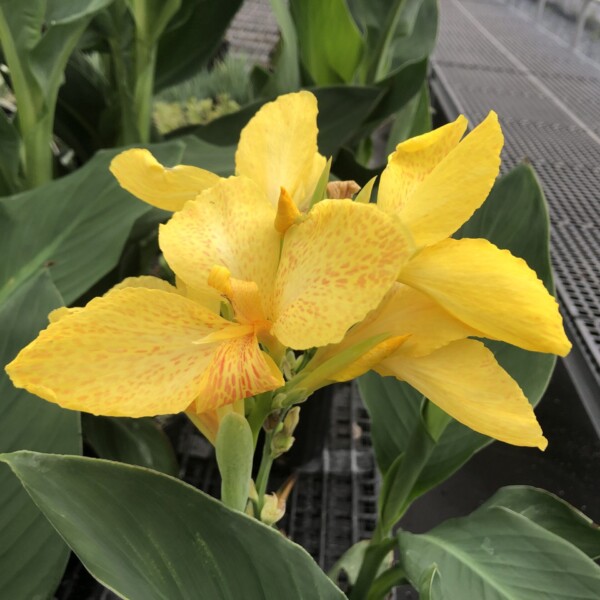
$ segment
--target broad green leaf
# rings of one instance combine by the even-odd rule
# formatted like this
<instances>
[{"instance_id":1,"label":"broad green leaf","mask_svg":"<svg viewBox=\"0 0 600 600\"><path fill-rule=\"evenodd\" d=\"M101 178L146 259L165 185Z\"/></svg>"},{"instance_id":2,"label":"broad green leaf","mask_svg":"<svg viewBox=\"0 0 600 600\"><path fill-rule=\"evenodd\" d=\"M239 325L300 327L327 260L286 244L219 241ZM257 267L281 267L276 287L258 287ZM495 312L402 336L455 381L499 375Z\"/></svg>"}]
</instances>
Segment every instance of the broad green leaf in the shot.
<instances>
[{"instance_id":1,"label":"broad green leaf","mask_svg":"<svg viewBox=\"0 0 600 600\"><path fill-rule=\"evenodd\" d=\"M597 560L600 556L600 528L588 517L560 498L544 490L527 486L511 486L502 488L478 510L483 511L495 506L503 507L522 515L531 521L571 543L592 559Z\"/></svg>"},{"instance_id":2,"label":"broad green leaf","mask_svg":"<svg viewBox=\"0 0 600 600\"><path fill-rule=\"evenodd\" d=\"M427 59L433 51L437 37L438 17L438 0L407 0L405 7L404 29L400 31L403 35L395 37L391 50L391 68L396 69L400 66L413 61Z\"/></svg>"},{"instance_id":3,"label":"broad green leaf","mask_svg":"<svg viewBox=\"0 0 600 600\"><path fill-rule=\"evenodd\" d=\"M530 266L536 270L548 289L553 289L549 258L549 223L545 198L532 170L529 166L519 166L497 181L486 202L457 234L461 237L483 237L525 259ZM372 438L379 467L384 474L397 456L405 451L412 432L419 420L421 395L403 382L369 373L359 380L360 391L372 419ZM443 433L413 490L413 499L445 480L459 468L477 451L493 441L453 420ZM487 341L498 361L518 383L531 403L537 405L548 384L555 362L555 356L528 352L501 342Z\"/></svg>"},{"instance_id":4,"label":"broad green leaf","mask_svg":"<svg viewBox=\"0 0 600 600\"><path fill-rule=\"evenodd\" d=\"M81 450L79 414L62 409L13 386L4 370L4 366L12 360L23 346L30 342L47 323L47 314L63 302L47 271L42 270L25 282L0 308L0 431L0 453L25 449L41 451L79 454ZM0 466L0 597L14 599L51 598L65 568L69 552L68 548L30 499L6 464Z\"/></svg>"},{"instance_id":5,"label":"broad green leaf","mask_svg":"<svg viewBox=\"0 0 600 600\"><path fill-rule=\"evenodd\" d=\"M349 11L346 0L292 0L290 7L296 28L300 55L304 67L315 84L322 85L353 82L355 74L360 61L363 49L363 42L361 34Z\"/></svg>"},{"instance_id":6,"label":"broad green leaf","mask_svg":"<svg viewBox=\"0 0 600 600\"><path fill-rule=\"evenodd\" d=\"M177 476L179 469L176 457L171 443L154 419L150 418L141 418L137 419L97 416L83 413L82 418L83 433L85 442L90 445L99 457L106 459L149 468L171 475Z\"/></svg>"},{"instance_id":7,"label":"broad green leaf","mask_svg":"<svg viewBox=\"0 0 600 600\"><path fill-rule=\"evenodd\" d=\"M274 62L274 70L265 87L261 92L261 95L277 95L298 90L301 84L300 71L300 63L298 51L298 37L286 0L269 0L280 31L280 42Z\"/></svg>"},{"instance_id":8,"label":"broad green leaf","mask_svg":"<svg viewBox=\"0 0 600 600\"><path fill-rule=\"evenodd\" d=\"M394 122L390 131L386 147L386 156L392 153L398 144L408 139L425 133L431 130L432 123L428 85L425 81L419 94L417 94L398 111L394 118Z\"/></svg>"},{"instance_id":9,"label":"broad green leaf","mask_svg":"<svg viewBox=\"0 0 600 600\"><path fill-rule=\"evenodd\" d=\"M417 535L402 531L398 537L398 546L403 565L412 583L417 584L432 564L436 564L440 575L439 581L442 598L484 598L488 600L569 600L596 600L600 595L600 567L576 547L522 515L501 507L492 507L463 518L450 520L424 534Z\"/></svg>"},{"instance_id":10,"label":"broad green leaf","mask_svg":"<svg viewBox=\"0 0 600 600\"><path fill-rule=\"evenodd\" d=\"M327 575L335 582L338 581L343 571L346 575L351 586L356 581L362 564L364 559L365 553L369 545L369 540L361 540L350 547L336 562Z\"/></svg>"},{"instance_id":11,"label":"broad green leaf","mask_svg":"<svg viewBox=\"0 0 600 600\"><path fill-rule=\"evenodd\" d=\"M434 564L425 571L420 580L419 585L419 596L420 600L442 600L443 598L441 590L441 578L436 564Z\"/></svg>"},{"instance_id":12,"label":"broad green leaf","mask_svg":"<svg viewBox=\"0 0 600 600\"><path fill-rule=\"evenodd\" d=\"M425 82L427 71L427 58L406 63L394 70L384 79L376 84L382 91L377 103L362 121L362 127L355 129L353 140L356 143L370 134L387 119L407 105L420 91Z\"/></svg>"},{"instance_id":13,"label":"broad green leaf","mask_svg":"<svg viewBox=\"0 0 600 600\"><path fill-rule=\"evenodd\" d=\"M322 599L343 599L343 595L318 567L305 551L276 531L241 513L227 509L223 504L180 481L147 469L99 460L22 452L4 456L36 503L94 576L107 587L130 600L212 598L255 600L274 598L317 600Z\"/></svg>"},{"instance_id":14,"label":"broad green leaf","mask_svg":"<svg viewBox=\"0 0 600 600\"><path fill-rule=\"evenodd\" d=\"M75 173L36 189L0 200L0 255L4 258L0 263L0 303L4 302L22 283L46 267L66 303L70 304L115 266L133 223L148 210L149 206L122 190L107 168L116 151L107 151L100 153ZM183 151L183 143L172 142L151 147L158 159L169 165L178 164Z\"/></svg>"},{"instance_id":15,"label":"broad green leaf","mask_svg":"<svg viewBox=\"0 0 600 600\"><path fill-rule=\"evenodd\" d=\"M249 496L254 449L254 443L252 431L248 422L245 417L234 412L230 412L220 421L215 446L217 462L222 481L221 488L221 500L227 507L244 512Z\"/></svg>"},{"instance_id":16,"label":"broad green leaf","mask_svg":"<svg viewBox=\"0 0 600 600\"><path fill-rule=\"evenodd\" d=\"M232 19L242 4L242 0L182 0L180 10L174 17L159 41L155 77L155 90L159 90L190 78L202 68L206 67L221 43L225 32Z\"/></svg>"}]
</instances>

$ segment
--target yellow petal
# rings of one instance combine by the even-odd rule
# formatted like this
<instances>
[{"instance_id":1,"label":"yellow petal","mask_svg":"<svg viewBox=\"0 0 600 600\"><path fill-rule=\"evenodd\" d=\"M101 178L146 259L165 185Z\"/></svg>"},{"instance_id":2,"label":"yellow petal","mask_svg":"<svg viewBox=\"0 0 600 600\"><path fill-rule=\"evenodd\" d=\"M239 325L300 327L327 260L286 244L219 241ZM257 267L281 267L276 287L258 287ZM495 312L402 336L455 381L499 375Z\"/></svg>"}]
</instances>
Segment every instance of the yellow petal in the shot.
<instances>
[{"instance_id":1,"label":"yellow petal","mask_svg":"<svg viewBox=\"0 0 600 600\"><path fill-rule=\"evenodd\" d=\"M178 292L190 299L195 301L218 315L220 311L221 301L221 297L215 289L209 286L204 287L200 289L196 289L184 282L180 277L176 277L176 285Z\"/></svg>"},{"instance_id":2,"label":"yellow petal","mask_svg":"<svg viewBox=\"0 0 600 600\"><path fill-rule=\"evenodd\" d=\"M283 376L271 358L264 352L260 350L257 339L254 333L232 339L219 345L202 377L196 402L196 412L201 413L214 410L226 404L280 387L284 384Z\"/></svg>"},{"instance_id":3,"label":"yellow petal","mask_svg":"<svg viewBox=\"0 0 600 600\"><path fill-rule=\"evenodd\" d=\"M121 186L135 196L148 203L159 208L170 211L179 211L187 201L194 199L202 191L211 187L219 181L219 176L198 167L184 165L168 168L160 164L147 149L133 149L122 152L111 161L110 170L119 182Z\"/></svg>"},{"instance_id":4,"label":"yellow petal","mask_svg":"<svg viewBox=\"0 0 600 600\"><path fill-rule=\"evenodd\" d=\"M193 342L230 323L180 295L159 290L127 288L115 291L91 301L84 309L50 325L8 365L7 370L14 384L66 408L110 416L125 416L138 417L181 412L194 400L205 369L215 350L215 346L204 347Z\"/></svg>"},{"instance_id":5,"label":"yellow petal","mask_svg":"<svg viewBox=\"0 0 600 600\"><path fill-rule=\"evenodd\" d=\"M264 303L268 304L277 268L281 238L273 226L275 211L259 188L249 178L234 178L220 181L217 185L201 194L198 199L190 202L165 225L161 226L159 233L159 243L167 261L177 276L198 293L202 291L207 294L214 293L208 284L209 274L215 265L226 267L233 278L256 283Z\"/></svg>"},{"instance_id":6,"label":"yellow petal","mask_svg":"<svg viewBox=\"0 0 600 600\"><path fill-rule=\"evenodd\" d=\"M114 291L130 287L154 289L160 289L167 292L174 293L179 291L169 283L156 277L150 276L141 276L139 277L130 277L126 278L108 291L105 295L112 293ZM61 307L52 311L49 315L49 322L53 323L65 317L81 311L83 307L75 307L69 308L65 307Z\"/></svg>"},{"instance_id":7,"label":"yellow petal","mask_svg":"<svg viewBox=\"0 0 600 600\"><path fill-rule=\"evenodd\" d=\"M325 200L315 205L304 221L290 228L285 235L274 296L272 318L273 324L272 332L284 345L299 349L339 342L349 327L363 319L369 311L376 307L391 286L396 276L412 250L410 242L397 219L384 214L373 205L357 204L349 200Z\"/></svg>"},{"instance_id":8,"label":"yellow petal","mask_svg":"<svg viewBox=\"0 0 600 600\"><path fill-rule=\"evenodd\" d=\"M451 314L489 338L501 340L528 350L566 355L571 347L565 335L557 303L524 260L514 257L508 250L501 250L486 240L480 239L448 239L433 246L426 248L409 261L400 274L399 280L429 295Z\"/></svg>"},{"instance_id":9,"label":"yellow petal","mask_svg":"<svg viewBox=\"0 0 600 600\"><path fill-rule=\"evenodd\" d=\"M414 190L398 213L401 219L410 230L417 246L429 245L446 238L453 234L483 203L487 197L499 172L501 151L503 144L503 137L496 113L491 112L485 120L462 140L455 149L448 153ZM400 171L407 170L402 160L402 154L392 159L401 165Z\"/></svg>"},{"instance_id":10,"label":"yellow petal","mask_svg":"<svg viewBox=\"0 0 600 600\"><path fill-rule=\"evenodd\" d=\"M455 121L425 134L410 139L398 145L394 153L390 155L388 163L381 176L378 195L378 206L386 212L398 215L422 183L443 159L457 146L467 127L467 119L461 115Z\"/></svg>"},{"instance_id":11,"label":"yellow petal","mask_svg":"<svg viewBox=\"0 0 600 600\"><path fill-rule=\"evenodd\" d=\"M314 95L306 91L281 96L274 101L263 105L242 131L235 159L236 163L236 174L251 178L265 191L273 206L277 206L281 186L287 190L300 210L306 210L326 162L325 158L318 153L317 144L317 102Z\"/></svg>"},{"instance_id":12,"label":"yellow petal","mask_svg":"<svg viewBox=\"0 0 600 600\"><path fill-rule=\"evenodd\" d=\"M395 353L407 340L411 336L398 336L390 338L378 344L361 356L361 358L344 369L335 373L331 380L339 382L348 381L358 377L378 366L384 360Z\"/></svg>"},{"instance_id":13,"label":"yellow petal","mask_svg":"<svg viewBox=\"0 0 600 600\"><path fill-rule=\"evenodd\" d=\"M349 331L341 343L326 350L328 354L337 352L375 336L387 333L392 336L408 336L401 351L416 356L425 355L453 341L473 336L481 336L482 334L454 317L428 296L405 285L396 283L377 309Z\"/></svg>"},{"instance_id":14,"label":"yellow petal","mask_svg":"<svg viewBox=\"0 0 600 600\"><path fill-rule=\"evenodd\" d=\"M482 343L472 340L459 340L426 356L417 358L403 355L401 351L383 361L382 374L392 374L398 378L406 381L439 407L457 420L474 430L504 442L520 446L535 446L543 450L548 445L531 407L518 385L499 365L492 354Z\"/></svg>"}]
</instances>

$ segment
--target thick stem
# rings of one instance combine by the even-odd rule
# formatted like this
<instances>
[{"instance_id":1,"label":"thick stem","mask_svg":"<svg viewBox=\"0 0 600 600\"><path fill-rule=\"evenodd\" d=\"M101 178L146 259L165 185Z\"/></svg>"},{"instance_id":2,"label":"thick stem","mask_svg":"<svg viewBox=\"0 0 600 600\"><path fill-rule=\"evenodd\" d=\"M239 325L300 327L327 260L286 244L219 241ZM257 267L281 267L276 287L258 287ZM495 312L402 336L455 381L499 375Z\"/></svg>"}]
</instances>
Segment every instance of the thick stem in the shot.
<instances>
[{"instance_id":1,"label":"thick stem","mask_svg":"<svg viewBox=\"0 0 600 600\"><path fill-rule=\"evenodd\" d=\"M134 98L134 112L136 120L136 126L140 141L147 144L150 140L153 94L157 49L156 45L149 42L141 37L136 40L136 60Z\"/></svg>"},{"instance_id":2,"label":"thick stem","mask_svg":"<svg viewBox=\"0 0 600 600\"><path fill-rule=\"evenodd\" d=\"M382 562L395 545L395 539L389 539L376 542L372 538L371 544L367 550L356 581L349 595L349 600L363 600L368 597L369 591L373 582L376 578Z\"/></svg>"}]
</instances>

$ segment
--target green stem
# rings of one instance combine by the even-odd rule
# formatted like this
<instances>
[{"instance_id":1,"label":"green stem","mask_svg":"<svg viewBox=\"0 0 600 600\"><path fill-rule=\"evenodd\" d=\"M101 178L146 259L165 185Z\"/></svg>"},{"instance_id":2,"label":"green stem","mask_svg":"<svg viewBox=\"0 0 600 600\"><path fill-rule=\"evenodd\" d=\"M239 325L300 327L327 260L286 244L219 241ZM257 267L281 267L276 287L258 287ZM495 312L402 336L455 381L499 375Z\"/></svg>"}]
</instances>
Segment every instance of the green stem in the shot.
<instances>
[{"instance_id":1,"label":"green stem","mask_svg":"<svg viewBox=\"0 0 600 600\"><path fill-rule=\"evenodd\" d=\"M259 433L267 417L272 411L272 402L273 392L265 392L265 393L257 395L255 404L247 418L253 434L254 445L256 446Z\"/></svg>"},{"instance_id":2,"label":"green stem","mask_svg":"<svg viewBox=\"0 0 600 600\"><path fill-rule=\"evenodd\" d=\"M261 461L256 479L256 487L258 499L257 503L258 509L258 513L257 518L259 518L264 504L264 498L273 461L273 457L271 451L271 446L272 432L267 432L265 436Z\"/></svg>"},{"instance_id":3,"label":"green stem","mask_svg":"<svg viewBox=\"0 0 600 600\"><path fill-rule=\"evenodd\" d=\"M436 446L436 442L429 434L422 421L419 421L412 434L402 460L390 483L382 502L380 521L381 527L384 535L389 535L393 527L404 514L410 505L412 500L411 496L415 485Z\"/></svg>"},{"instance_id":4,"label":"green stem","mask_svg":"<svg viewBox=\"0 0 600 600\"><path fill-rule=\"evenodd\" d=\"M395 545L395 539L390 538L377 542L372 539L371 544L366 550L364 559L355 584L352 589L349 595L349 600L363 600L368 597L369 591L373 582L376 578L382 562Z\"/></svg>"},{"instance_id":5,"label":"green stem","mask_svg":"<svg viewBox=\"0 0 600 600\"><path fill-rule=\"evenodd\" d=\"M403 568L399 565L395 565L382 573L375 580L371 586L367 596L367 600L383 600L392 589L406 581L406 574Z\"/></svg>"},{"instance_id":6,"label":"green stem","mask_svg":"<svg viewBox=\"0 0 600 600\"><path fill-rule=\"evenodd\" d=\"M386 20L386 27L383 34L379 37L372 61L367 72L367 79L366 83L375 83L384 77L386 73L390 50L395 33L399 23L402 10L404 6L405 0L395 0L393 5L388 14Z\"/></svg>"},{"instance_id":7,"label":"green stem","mask_svg":"<svg viewBox=\"0 0 600 600\"><path fill-rule=\"evenodd\" d=\"M136 117L137 132L142 143L148 143L150 140L152 109L155 71L157 52L156 44L150 42L143 38L139 37L136 41L136 60L134 96L134 113Z\"/></svg>"}]
</instances>

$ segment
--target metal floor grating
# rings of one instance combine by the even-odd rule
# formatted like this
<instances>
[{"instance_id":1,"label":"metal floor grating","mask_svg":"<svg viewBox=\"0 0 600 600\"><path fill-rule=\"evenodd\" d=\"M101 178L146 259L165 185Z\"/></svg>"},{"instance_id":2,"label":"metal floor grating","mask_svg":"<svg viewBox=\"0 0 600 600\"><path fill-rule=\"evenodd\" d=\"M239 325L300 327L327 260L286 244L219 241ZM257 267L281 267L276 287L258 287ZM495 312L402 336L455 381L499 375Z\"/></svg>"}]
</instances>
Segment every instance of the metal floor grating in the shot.
<instances>
[{"instance_id":1,"label":"metal floor grating","mask_svg":"<svg viewBox=\"0 0 600 600\"><path fill-rule=\"evenodd\" d=\"M433 61L435 78L432 86L445 112L452 118L459 112L466 114L472 122L480 122L491 108L498 112L506 138L503 159L503 172L525 159L532 163L543 185L549 204L552 227L552 257L569 334L578 347L566 361L600 434L600 66L575 54L500 0L440 0L440 33Z\"/></svg>"}]
</instances>

